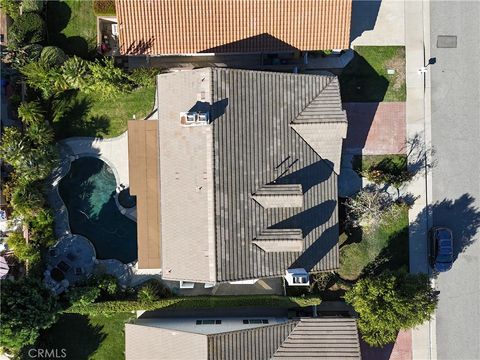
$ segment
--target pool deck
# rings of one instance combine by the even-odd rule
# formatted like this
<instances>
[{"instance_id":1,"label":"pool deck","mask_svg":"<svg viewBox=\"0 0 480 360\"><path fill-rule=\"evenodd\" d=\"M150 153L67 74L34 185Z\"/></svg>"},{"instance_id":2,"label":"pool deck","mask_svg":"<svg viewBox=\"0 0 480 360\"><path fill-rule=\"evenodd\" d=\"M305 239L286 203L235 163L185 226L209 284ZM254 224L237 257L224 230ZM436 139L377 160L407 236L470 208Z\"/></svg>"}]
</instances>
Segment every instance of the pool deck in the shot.
<instances>
[{"instance_id":1,"label":"pool deck","mask_svg":"<svg viewBox=\"0 0 480 360\"><path fill-rule=\"evenodd\" d=\"M51 204L55 211L55 234L59 241L55 247L66 245L63 242L69 242L78 235L71 233L68 216L68 211L64 203L59 194L58 187L60 180L69 172L71 162L78 158L88 156L97 157L109 165L115 175L117 186L121 184L128 188L129 181L128 158L128 137L126 132L116 138L106 139L83 137L74 137L65 139L59 142L60 161L59 165L53 172L48 197ZM120 286L129 286L133 270L133 264L124 264L115 259L109 259L107 260L95 260L96 267L102 268L104 272L117 276ZM132 208L124 215L136 221L136 209ZM88 272L92 273L93 269L88 268ZM73 278L69 280L76 281Z\"/></svg>"}]
</instances>

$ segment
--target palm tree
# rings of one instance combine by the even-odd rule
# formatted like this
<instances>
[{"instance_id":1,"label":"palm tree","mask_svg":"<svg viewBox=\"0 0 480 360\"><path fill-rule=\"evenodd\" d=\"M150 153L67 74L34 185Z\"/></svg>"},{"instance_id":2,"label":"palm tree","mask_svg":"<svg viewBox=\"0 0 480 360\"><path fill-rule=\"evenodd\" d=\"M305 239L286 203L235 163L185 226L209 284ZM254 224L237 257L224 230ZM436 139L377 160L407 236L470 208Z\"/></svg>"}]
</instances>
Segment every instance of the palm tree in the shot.
<instances>
[{"instance_id":1,"label":"palm tree","mask_svg":"<svg viewBox=\"0 0 480 360\"><path fill-rule=\"evenodd\" d=\"M35 123L44 122L44 112L39 102L35 101L29 102L22 102L18 108L18 115L27 125L31 125Z\"/></svg>"},{"instance_id":2,"label":"palm tree","mask_svg":"<svg viewBox=\"0 0 480 360\"><path fill-rule=\"evenodd\" d=\"M47 124L47 123L43 121L41 122L33 123L29 125L26 129L25 133L28 138L37 146L42 147L52 143L54 139L54 134L51 128Z\"/></svg>"},{"instance_id":3,"label":"palm tree","mask_svg":"<svg viewBox=\"0 0 480 360\"><path fill-rule=\"evenodd\" d=\"M89 82L89 72L86 61L76 56L74 56L66 60L61 69L64 78L66 82L70 87L75 89L84 90L88 86Z\"/></svg>"}]
</instances>

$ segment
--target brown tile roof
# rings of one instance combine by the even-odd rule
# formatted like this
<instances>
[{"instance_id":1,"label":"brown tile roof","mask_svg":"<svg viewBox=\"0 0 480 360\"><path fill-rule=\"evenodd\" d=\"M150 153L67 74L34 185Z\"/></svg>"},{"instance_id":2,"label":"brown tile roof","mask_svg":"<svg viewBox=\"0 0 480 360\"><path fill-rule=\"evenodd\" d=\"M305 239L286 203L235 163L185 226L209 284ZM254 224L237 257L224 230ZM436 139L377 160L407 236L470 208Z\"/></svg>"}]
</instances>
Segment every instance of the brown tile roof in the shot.
<instances>
[{"instance_id":1,"label":"brown tile roof","mask_svg":"<svg viewBox=\"0 0 480 360\"><path fill-rule=\"evenodd\" d=\"M137 195L137 230L138 252L138 267L144 269L157 269L161 268L160 216L159 175L158 160L159 156L158 135L158 121L138 121L128 121L129 170L129 183L131 195Z\"/></svg>"},{"instance_id":2,"label":"brown tile roof","mask_svg":"<svg viewBox=\"0 0 480 360\"><path fill-rule=\"evenodd\" d=\"M116 8L119 27L120 49L122 54L136 55L143 54L159 55L164 54L250 52L270 52L296 49L306 51L349 48L351 12L351 0L130 0L116 0Z\"/></svg>"}]
</instances>

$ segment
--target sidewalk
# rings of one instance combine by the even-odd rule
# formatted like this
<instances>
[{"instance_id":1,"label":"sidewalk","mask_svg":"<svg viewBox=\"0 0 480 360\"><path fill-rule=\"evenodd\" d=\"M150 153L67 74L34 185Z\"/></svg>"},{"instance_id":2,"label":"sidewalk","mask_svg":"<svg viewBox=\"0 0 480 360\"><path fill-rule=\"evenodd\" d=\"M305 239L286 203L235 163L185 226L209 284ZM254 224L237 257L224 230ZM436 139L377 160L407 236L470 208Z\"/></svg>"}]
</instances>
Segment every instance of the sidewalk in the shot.
<instances>
[{"instance_id":1,"label":"sidewalk","mask_svg":"<svg viewBox=\"0 0 480 360\"><path fill-rule=\"evenodd\" d=\"M407 129L407 140L416 137L420 140L420 149L431 149L431 137L430 82L429 73L421 74L417 71L423 67L428 60L430 41L429 0L406 1L405 7L406 73L407 95L406 109ZM410 184L407 190L414 196L418 198L409 212L409 219L410 269L411 273L429 273L427 241L428 232L431 222L431 215L427 206L431 203L431 172L425 171L419 173ZM432 320L412 330L412 351L413 359L436 359L436 336L435 317ZM430 159L425 159L428 164Z\"/></svg>"}]
</instances>

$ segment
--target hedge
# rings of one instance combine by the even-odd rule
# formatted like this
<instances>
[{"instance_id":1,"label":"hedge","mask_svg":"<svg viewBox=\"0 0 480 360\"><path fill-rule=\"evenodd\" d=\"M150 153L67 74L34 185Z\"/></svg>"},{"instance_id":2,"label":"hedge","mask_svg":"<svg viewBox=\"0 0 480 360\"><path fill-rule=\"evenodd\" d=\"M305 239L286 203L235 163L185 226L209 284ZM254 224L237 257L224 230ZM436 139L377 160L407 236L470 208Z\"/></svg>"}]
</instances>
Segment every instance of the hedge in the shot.
<instances>
[{"instance_id":1,"label":"hedge","mask_svg":"<svg viewBox=\"0 0 480 360\"><path fill-rule=\"evenodd\" d=\"M158 300L151 302L127 301L108 301L89 304L84 306L77 304L70 307L63 312L69 313L76 313L92 315L102 315L120 312L131 312L139 310L151 311L168 307L173 308L205 308L255 306L277 307L284 308L304 307L321 304L321 299L315 296L295 297L290 297L274 295L259 295L257 296L208 296L176 297Z\"/></svg>"},{"instance_id":2,"label":"hedge","mask_svg":"<svg viewBox=\"0 0 480 360\"><path fill-rule=\"evenodd\" d=\"M112 16L116 15L115 1L113 0L94 0L93 3L93 10L96 16Z\"/></svg>"}]
</instances>

